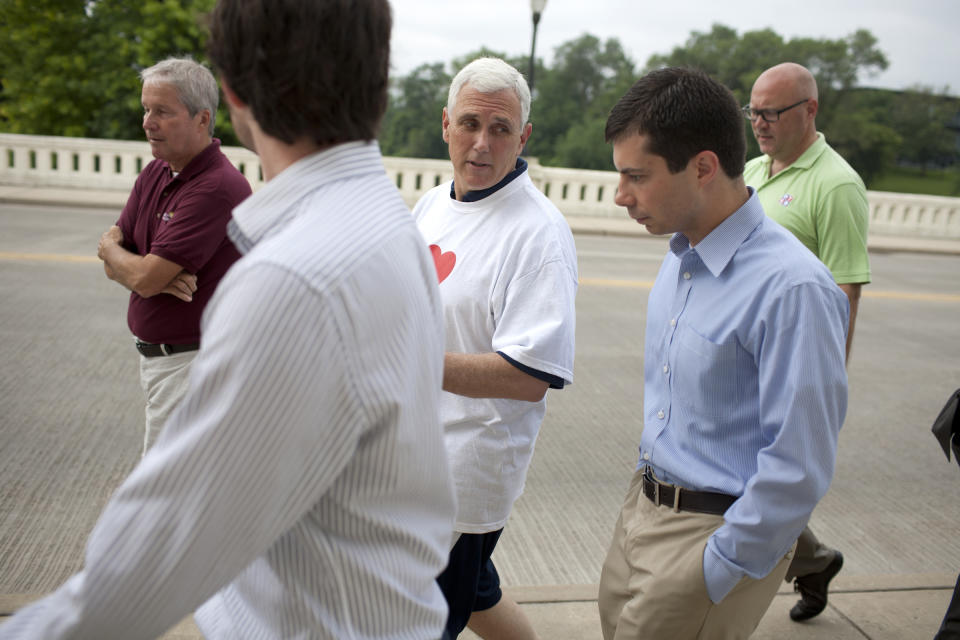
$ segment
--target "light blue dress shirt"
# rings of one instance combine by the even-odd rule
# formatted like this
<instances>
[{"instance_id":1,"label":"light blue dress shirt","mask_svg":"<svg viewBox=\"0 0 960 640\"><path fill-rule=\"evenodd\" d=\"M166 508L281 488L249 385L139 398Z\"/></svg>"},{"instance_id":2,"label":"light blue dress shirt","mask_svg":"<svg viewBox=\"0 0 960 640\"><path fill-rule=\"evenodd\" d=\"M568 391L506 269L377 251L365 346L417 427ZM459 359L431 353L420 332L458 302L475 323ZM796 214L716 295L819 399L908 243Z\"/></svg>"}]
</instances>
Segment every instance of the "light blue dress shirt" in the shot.
<instances>
[{"instance_id":1,"label":"light blue dress shirt","mask_svg":"<svg viewBox=\"0 0 960 640\"><path fill-rule=\"evenodd\" d=\"M693 248L682 234L675 234L649 297L645 347L644 427L640 447L640 465L651 465L661 480L696 490L721 492L740 497L724 514L724 524L709 538L704 554L704 577L710 599L719 603L744 575L764 578L793 545L832 480L839 429L845 417L847 398L845 346L850 304L826 267L791 234L765 215L752 188L748 201Z\"/></svg>"}]
</instances>

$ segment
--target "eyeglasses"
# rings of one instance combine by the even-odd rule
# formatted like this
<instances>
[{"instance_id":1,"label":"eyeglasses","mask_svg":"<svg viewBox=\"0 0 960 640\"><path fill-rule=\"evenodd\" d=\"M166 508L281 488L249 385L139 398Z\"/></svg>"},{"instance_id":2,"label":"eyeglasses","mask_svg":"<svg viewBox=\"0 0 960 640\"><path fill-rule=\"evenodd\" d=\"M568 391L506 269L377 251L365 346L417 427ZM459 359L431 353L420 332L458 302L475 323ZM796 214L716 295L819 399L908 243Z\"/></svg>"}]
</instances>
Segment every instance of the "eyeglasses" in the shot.
<instances>
[{"instance_id":1,"label":"eyeglasses","mask_svg":"<svg viewBox=\"0 0 960 640\"><path fill-rule=\"evenodd\" d=\"M800 101L779 110L765 109L756 110L748 105L741 108L745 117L748 121L753 122L758 118L762 118L766 122L771 123L779 121L780 115L785 112L809 101L811 99L805 99Z\"/></svg>"}]
</instances>

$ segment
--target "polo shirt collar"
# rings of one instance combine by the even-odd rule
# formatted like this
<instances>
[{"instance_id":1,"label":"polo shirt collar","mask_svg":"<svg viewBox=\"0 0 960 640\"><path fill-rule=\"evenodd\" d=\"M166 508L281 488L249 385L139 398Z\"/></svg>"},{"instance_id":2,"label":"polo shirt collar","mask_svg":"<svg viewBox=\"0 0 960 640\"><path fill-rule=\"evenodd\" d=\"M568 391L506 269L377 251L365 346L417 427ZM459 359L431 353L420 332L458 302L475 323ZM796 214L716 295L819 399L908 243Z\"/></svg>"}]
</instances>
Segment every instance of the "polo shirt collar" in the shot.
<instances>
[{"instance_id":1,"label":"polo shirt collar","mask_svg":"<svg viewBox=\"0 0 960 640\"><path fill-rule=\"evenodd\" d=\"M371 174L385 174L378 142L352 141L305 156L285 169L235 208L232 213L232 219L228 226L228 234L241 253L246 253L256 244L283 227L300 214L302 204L306 198L336 182Z\"/></svg>"},{"instance_id":2,"label":"polo shirt collar","mask_svg":"<svg viewBox=\"0 0 960 640\"><path fill-rule=\"evenodd\" d=\"M827 147L826 141L824 135L818 131L816 140L804 152L789 168L806 169L810 168Z\"/></svg>"},{"instance_id":3,"label":"polo shirt collar","mask_svg":"<svg viewBox=\"0 0 960 640\"><path fill-rule=\"evenodd\" d=\"M213 164L219 152L221 141L214 137L211 142L202 151L192 158L184 168L174 176L172 168L168 163L166 163L171 176L175 179L183 181L187 181L197 175L201 174Z\"/></svg>"},{"instance_id":4,"label":"polo shirt collar","mask_svg":"<svg viewBox=\"0 0 960 640\"><path fill-rule=\"evenodd\" d=\"M747 201L732 214L725 219L693 248L714 277L719 277L744 242L764 220L766 215L753 188L747 187L750 195ZM681 233L677 233L670 240L670 250L679 258L691 248L688 239Z\"/></svg>"},{"instance_id":5,"label":"polo shirt collar","mask_svg":"<svg viewBox=\"0 0 960 640\"><path fill-rule=\"evenodd\" d=\"M491 195L508 184L527 170L528 164L522 157L518 157L514 169L510 172L500 181L491 187L482 190L470 191L464 194L463 202L473 202L478 201ZM450 195L451 199L456 199L455 188L454 182L451 182Z\"/></svg>"},{"instance_id":6,"label":"polo shirt collar","mask_svg":"<svg viewBox=\"0 0 960 640\"><path fill-rule=\"evenodd\" d=\"M777 174L778 176L791 170L806 170L813 166L818 158L827 149L827 144L823 133L817 132L816 140L805 150L797 160ZM769 179L772 158L768 155L764 155L762 162L764 169L763 175L765 179Z\"/></svg>"}]
</instances>

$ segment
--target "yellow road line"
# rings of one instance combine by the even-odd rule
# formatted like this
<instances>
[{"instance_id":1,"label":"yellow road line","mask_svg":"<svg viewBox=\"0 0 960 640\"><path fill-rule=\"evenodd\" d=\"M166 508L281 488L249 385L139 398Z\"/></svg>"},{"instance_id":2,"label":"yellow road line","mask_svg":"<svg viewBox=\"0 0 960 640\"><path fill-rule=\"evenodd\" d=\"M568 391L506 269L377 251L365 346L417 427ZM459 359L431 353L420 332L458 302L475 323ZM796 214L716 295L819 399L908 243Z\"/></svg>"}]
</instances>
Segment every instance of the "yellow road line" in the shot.
<instances>
[{"instance_id":1,"label":"yellow road line","mask_svg":"<svg viewBox=\"0 0 960 640\"><path fill-rule=\"evenodd\" d=\"M897 291L872 291L868 289L863 291L862 296L866 298L937 302L960 303L960 295L952 294L920 293ZM0 260L79 263L95 263L101 261L95 256L56 254L0 252ZM580 278L580 284L585 287L651 289L654 283L650 281L596 278Z\"/></svg>"},{"instance_id":2,"label":"yellow road line","mask_svg":"<svg viewBox=\"0 0 960 640\"><path fill-rule=\"evenodd\" d=\"M87 263L100 262L99 258L95 256L69 255L63 254L24 253L8 252L0 252L0 260L23 261L56 262Z\"/></svg>"},{"instance_id":3,"label":"yellow road line","mask_svg":"<svg viewBox=\"0 0 960 640\"><path fill-rule=\"evenodd\" d=\"M893 291L871 291L867 290L862 293L862 297L869 298L892 299L901 300L924 301L949 302L960 302L960 295L929 293L920 293Z\"/></svg>"},{"instance_id":4,"label":"yellow road line","mask_svg":"<svg viewBox=\"0 0 960 640\"><path fill-rule=\"evenodd\" d=\"M618 288L635 288L650 289L654 285L653 281L641 281L595 278L580 278L579 283L585 286L607 287Z\"/></svg>"},{"instance_id":5,"label":"yellow road line","mask_svg":"<svg viewBox=\"0 0 960 640\"><path fill-rule=\"evenodd\" d=\"M936 302L960 303L960 295L952 294L927 293L895 291L872 291L868 289L863 291L862 296L868 298ZM650 289L653 285L653 281L643 281L595 278L580 278L581 286L594 287Z\"/></svg>"}]
</instances>

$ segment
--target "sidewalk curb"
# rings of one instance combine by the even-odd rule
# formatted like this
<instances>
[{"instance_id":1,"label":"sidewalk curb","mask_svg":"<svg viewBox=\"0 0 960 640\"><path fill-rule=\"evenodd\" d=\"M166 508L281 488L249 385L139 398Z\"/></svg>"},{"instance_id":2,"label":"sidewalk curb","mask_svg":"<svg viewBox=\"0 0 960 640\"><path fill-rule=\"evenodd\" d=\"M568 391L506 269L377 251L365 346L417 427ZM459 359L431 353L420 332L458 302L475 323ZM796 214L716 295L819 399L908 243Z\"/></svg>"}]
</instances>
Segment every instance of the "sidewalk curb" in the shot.
<instances>
[{"instance_id":1,"label":"sidewalk curb","mask_svg":"<svg viewBox=\"0 0 960 640\"><path fill-rule=\"evenodd\" d=\"M957 577L946 573L929 573L927 574L878 575L870 576L839 576L831 583L830 594L861 594L874 593L953 590ZM531 585L503 586L503 593L519 604L535 604L581 602L596 602L598 593L599 584L572 584L568 585ZM19 609L43 597L48 594L0 594L0 616L9 616ZM784 582L778 590L777 595L788 595L794 593L792 585Z\"/></svg>"},{"instance_id":2,"label":"sidewalk curb","mask_svg":"<svg viewBox=\"0 0 960 640\"><path fill-rule=\"evenodd\" d=\"M868 593L953 590L956 582L956 576L948 573L925 573L917 574L854 576L840 575L830 583L830 593ZM597 601L599 584L571 584L569 585L528 585L504 586L502 591L519 604L577 602ZM794 594L793 584L784 582L777 591L778 595Z\"/></svg>"}]
</instances>

